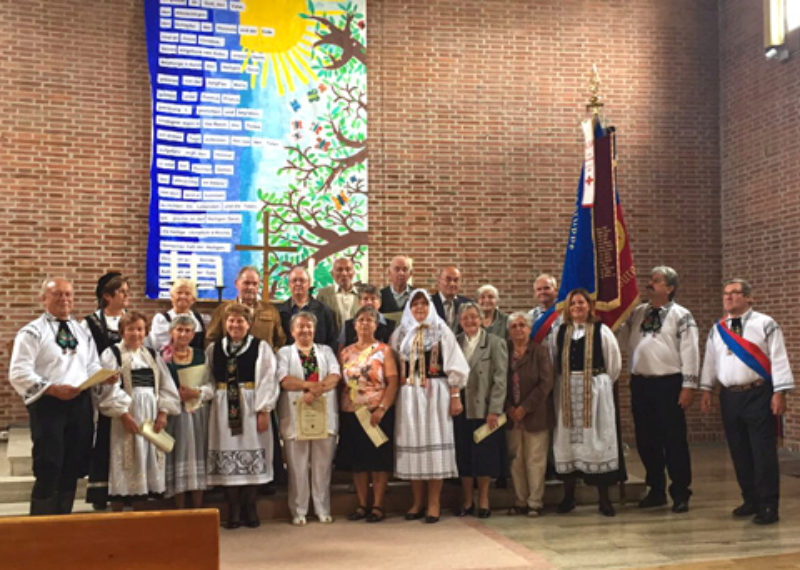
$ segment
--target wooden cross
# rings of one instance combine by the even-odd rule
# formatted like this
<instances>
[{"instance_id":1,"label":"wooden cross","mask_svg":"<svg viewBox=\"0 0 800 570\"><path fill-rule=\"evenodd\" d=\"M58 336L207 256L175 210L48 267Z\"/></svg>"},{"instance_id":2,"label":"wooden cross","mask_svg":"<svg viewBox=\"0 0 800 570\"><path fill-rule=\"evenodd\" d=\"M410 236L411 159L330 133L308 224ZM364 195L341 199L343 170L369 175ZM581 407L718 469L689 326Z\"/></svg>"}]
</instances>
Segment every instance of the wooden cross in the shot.
<instances>
[{"instance_id":1,"label":"wooden cross","mask_svg":"<svg viewBox=\"0 0 800 570\"><path fill-rule=\"evenodd\" d=\"M262 215L262 220L264 225L263 230L263 245L251 245L241 244L234 247L236 251L263 251L263 262L264 282L262 288L262 301L269 301L269 260L268 260L270 253L283 252L295 252L297 248L289 247L271 247L269 244L269 210L265 208Z\"/></svg>"}]
</instances>

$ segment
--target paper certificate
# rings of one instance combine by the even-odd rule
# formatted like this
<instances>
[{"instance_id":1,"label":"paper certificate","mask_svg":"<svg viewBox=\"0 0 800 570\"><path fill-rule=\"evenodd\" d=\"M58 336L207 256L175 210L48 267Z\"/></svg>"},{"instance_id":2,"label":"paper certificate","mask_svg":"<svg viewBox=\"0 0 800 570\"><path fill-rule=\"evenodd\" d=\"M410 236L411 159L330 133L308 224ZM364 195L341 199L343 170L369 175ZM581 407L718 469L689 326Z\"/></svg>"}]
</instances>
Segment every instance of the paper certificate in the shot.
<instances>
[{"instance_id":1,"label":"paper certificate","mask_svg":"<svg viewBox=\"0 0 800 570\"><path fill-rule=\"evenodd\" d=\"M488 424L485 423L474 431L473 435L473 439L476 444L481 442L484 439L493 433L507 422L507 417L505 413L501 413L498 417L497 427L493 429L489 428Z\"/></svg>"},{"instance_id":2,"label":"paper certificate","mask_svg":"<svg viewBox=\"0 0 800 570\"><path fill-rule=\"evenodd\" d=\"M173 437L168 434L164 429L157 433L154 430L152 421L148 420L142 423L140 430L140 434L146 439L155 445L159 449L165 453L170 453L174 446L175 441Z\"/></svg>"},{"instance_id":3,"label":"paper certificate","mask_svg":"<svg viewBox=\"0 0 800 570\"><path fill-rule=\"evenodd\" d=\"M379 447L388 441L388 438L383 430L378 426L371 426L371 413L366 406L360 406L356 409L355 414L365 432L376 447Z\"/></svg>"},{"instance_id":4,"label":"paper certificate","mask_svg":"<svg viewBox=\"0 0 800 570\"><path fill-rule=\"evenodd\" d=\"M79 386L79 390L82 391L93 386L103 383L116 373L116 371L107 369L102 369L97 372L88 378Z\"/></svg>"},{"instance_id":5,"label":"paper certificate","mask_svg":"<svg viewBox=\"0 0 800 570\"><path fill-rule=\"evenodd\" d=\"M297 400L297 440L307 440L324 439L328 437L327 420L327 408L325 396L321 396L313 400L312 404L306 404L302 398Z\"/></svg>"},{"instance_id":6,"label":"paper certificate","mask_svg":"<svg viewBox=\"0 0 800 570\"><path fill-rule=\"evenodd\" d=\"M178 369L178 378L181 386L192 389L199 389L204 383L206 378L207 370L206 365L197 365ZM187 412L194 412L202 406L202 401L200 397L183 402L185 408Z\"/></svg>"}]
</instances>

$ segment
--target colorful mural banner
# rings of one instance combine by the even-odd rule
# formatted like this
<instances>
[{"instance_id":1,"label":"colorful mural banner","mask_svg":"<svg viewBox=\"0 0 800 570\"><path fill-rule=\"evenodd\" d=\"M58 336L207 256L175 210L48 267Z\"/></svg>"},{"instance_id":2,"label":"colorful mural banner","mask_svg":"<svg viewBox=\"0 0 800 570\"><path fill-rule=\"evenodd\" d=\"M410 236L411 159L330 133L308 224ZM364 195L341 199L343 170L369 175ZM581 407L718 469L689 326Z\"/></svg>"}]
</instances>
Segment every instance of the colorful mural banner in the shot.
<instances>
[{"instance_id":1,"label":"colorful mural banner","mask_svg":"<svg viewBox=\"0 0 800 570\"><path fill-rule=\"evenodd\" d=\"M276 299L288 297L286 278L292 266L305 265L313 271L316 287L331 283L330 268L334 259L345 255L354 261L358 275L367 277L367 195L366 0L343 2L316 2L300 0L145 0L145 14L152 99L151 189L146 291L149 298L167 297L171 281L180 277L197 281L200 298L217 298L217 287L223 287L223 299L236 296L233 282L240 266L255 265L264 273L265 293Z\"/></svg>"}]
</instances>

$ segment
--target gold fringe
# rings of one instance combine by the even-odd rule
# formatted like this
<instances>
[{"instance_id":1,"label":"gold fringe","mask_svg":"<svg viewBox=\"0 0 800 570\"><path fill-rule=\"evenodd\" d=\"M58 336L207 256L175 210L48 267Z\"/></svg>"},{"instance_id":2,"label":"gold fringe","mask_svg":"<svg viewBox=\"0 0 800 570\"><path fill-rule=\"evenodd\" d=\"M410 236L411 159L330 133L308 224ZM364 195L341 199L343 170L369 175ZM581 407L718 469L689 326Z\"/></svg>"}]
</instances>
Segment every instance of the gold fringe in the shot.
<instances>
[{"instance_id":1,"label":"gold fringe","mask_svg":"<svg viewBox=\"0 0 800 570\"><path fill-rule=\"evenodd\" d=\"M561 356L562 383L561 388L561 402L562 422L565 428L572 428L570 352L574 327L570 322L566 328ZM584 405L584 428L590 428L592 424L592 387L593 351L594 323L589 323L586 327L586 332L584 338L584 364L583 373Z\"/></svg>"}]
</instances>

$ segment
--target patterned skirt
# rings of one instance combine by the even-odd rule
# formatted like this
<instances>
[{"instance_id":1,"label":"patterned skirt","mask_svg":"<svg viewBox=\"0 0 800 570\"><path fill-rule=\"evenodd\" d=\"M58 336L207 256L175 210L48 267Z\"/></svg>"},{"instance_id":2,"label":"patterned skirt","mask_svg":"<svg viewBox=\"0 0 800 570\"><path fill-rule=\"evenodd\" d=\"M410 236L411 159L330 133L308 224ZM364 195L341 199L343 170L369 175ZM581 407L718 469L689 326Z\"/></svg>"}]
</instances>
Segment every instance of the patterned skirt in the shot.
<instances>
[{"instance_id":1,"label":"patterned skirt","mask_svg":"<svg viewBox=\"0 0 800 570\"><path fill-rule=\"evenodd\" d=\"M396 404L395 431L396 439L395 476L401 479L424 480L452 478L458 475L456 463L453 422L449 414L450 398L449 386L446 378L428 378L426 388L408 384L402 385L399 390Z\"/></svg>"},{"instance_id":2,"label":"patterned skirt","mask_svg":"<svg viewBox=\"0 0 800 570\"><path fill-rule=\"evenodd\" d=\"M175 445L173 451L167 455L166 468L166 497L171 497L179 493L202 490L207 489L206 464L207 454L209 405L204 405L190 414L182 407L181 415L168 417L167 432L175 438Z\"/></svg>"},{"instance_id":3,"label":"patterned skirt","mask_svg":"<svg viewBox=\"0 0 800 570\"><path fill-rule=\"evenodd\" d=\"M228 421L227 390L216 390L211 406L208 436L207 480L209 485L235 486L264 484L273 480L273 436L269 430L262 433L257 432L255 404L255 391L251 389L242 389L240 399L242 410L242 434L232 436Z\"/></svg>"}]
</instances>

